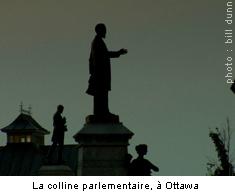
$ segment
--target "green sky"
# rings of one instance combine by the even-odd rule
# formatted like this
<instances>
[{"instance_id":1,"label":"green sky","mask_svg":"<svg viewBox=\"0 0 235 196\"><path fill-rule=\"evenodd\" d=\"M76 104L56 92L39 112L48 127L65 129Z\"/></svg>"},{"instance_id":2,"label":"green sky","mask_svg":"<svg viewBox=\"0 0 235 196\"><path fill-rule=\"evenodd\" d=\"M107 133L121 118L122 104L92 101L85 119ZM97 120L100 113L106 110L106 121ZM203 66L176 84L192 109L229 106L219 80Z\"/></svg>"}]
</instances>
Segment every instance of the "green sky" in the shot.
<instances>
[{"instance_id":1,"label":"green sky","mask_svg":"<svg viewBox=\"0 0 235 196\"><path fill-rule=\"evenodd\" d=\"M68 130L65 140L65 144L76 144L72 136L83 127L87 115L92 114L93 98L85 93L88 85L89 74L88 63L91 43L95 35L94 28L96 24L101 22L106 24L107 30L105 42L109 50L128 49L128 54L111 60L112 68L112 90L110 94L110 108L111 112L119 115L121 122L135 134L130 141L129 152L136 158L135 148L136 144L144 143L149 146L148 159L160 168L160 172L152 175L206 175L207 156L216 158L215 148L209 136L209 128L222 127L228 116L234 129L235 111L234 104L235 96L230 90L230 84L226 83L227 67L227 57L233 57L233 44L225 44L225 30L234 30L234 24L229 25L225 22L227 15L227 1L206 0L202 1L192 0L137 1L67 0L0 0L0 124L0 128L7 126L19 115L20 104L22 101L25 109L31 104L33 108L33 117L45 128L52 132L53 128L52 117L56 110L57 105L63 104L65 108L64 114L67 118ZM6 138L4 133L0 133L0 145L6 145ZM46 136L46 145L51 144L50 136ZM235 71L231 70L234 79Z\"/></svg>"}]
</instances>

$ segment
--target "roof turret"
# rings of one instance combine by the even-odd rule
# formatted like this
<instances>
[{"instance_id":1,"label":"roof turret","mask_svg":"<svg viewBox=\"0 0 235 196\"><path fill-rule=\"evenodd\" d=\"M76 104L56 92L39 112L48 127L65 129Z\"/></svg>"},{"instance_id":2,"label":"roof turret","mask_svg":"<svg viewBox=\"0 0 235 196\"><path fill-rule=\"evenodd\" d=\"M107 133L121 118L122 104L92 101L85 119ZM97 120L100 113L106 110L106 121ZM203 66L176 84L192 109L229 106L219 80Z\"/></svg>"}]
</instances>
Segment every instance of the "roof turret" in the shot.
<instances>
[{"instance_id":1,"label":"roof turret","mask_svg":"<svg viewBox=\"0 0 235 196\"><path fill-rule=\"evenodd\" d=\"M21 102L21 111L20 109L21 114L9 125L1 129L1 131L7 133L7 143L33 143L41 145L44 145L44 135L50 133L49 131L45 129L35 121L31 115L31 105L30 107L30 111L24 110L23 110L22 106L23 106Z\"/></svg>"}]
</instances>

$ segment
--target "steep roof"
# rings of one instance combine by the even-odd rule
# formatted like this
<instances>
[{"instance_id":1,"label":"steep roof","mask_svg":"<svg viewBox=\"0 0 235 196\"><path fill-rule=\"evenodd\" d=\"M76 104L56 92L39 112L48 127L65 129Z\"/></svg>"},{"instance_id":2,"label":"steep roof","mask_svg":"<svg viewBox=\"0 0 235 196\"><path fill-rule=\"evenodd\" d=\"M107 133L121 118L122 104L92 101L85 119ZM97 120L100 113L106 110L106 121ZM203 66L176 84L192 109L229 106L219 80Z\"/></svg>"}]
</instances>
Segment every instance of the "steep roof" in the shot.
<instances>
[{"instance_id":1,"label":"steep roof","mask_svg":"<svg viewBox=\"0 0 235 196\"><path fill-rule=\"evenodd\" d=\"M38 170L42 167L46 160L46 156L50 146L42 146L38 147L38 146L32 143L24 143L20 145L14 144L8 144L4 147L0 147L0 176L38 176ZM63 152L63 158L67 161L68 165L73 171L76 176L78 150L77 145L64 145ZM52 156L53 162L56 162L57 158L56 157L56 149Z\"/></svg>"},{"instance_id":2,"label":"steep roof","mask_svg":"<svg viewBox=\"0 0 235 196\"><path fill-rule=\"evenodd\" d=\"M0 150L0 175L3 176L36 176L40 167L42 166L44 159L44 157L38 148L32 143L24 143L26 144L19 145L13 144L9 144Z\"/></svg>"},{"instance_id":3,"label":"steep roof","mask_svg":"<svg viewBox=\"0 0 235 196\"><path fill-rule=\"evenodd\" d=\"M22 131L33 131L40 132L44 134L49 134L50 132L45 129L38 124L32 117L32 116L25 114L21 113L11 124L1 129L3 133L4 132L10 132L19 130Z\"/></svg>"}]
</instances>

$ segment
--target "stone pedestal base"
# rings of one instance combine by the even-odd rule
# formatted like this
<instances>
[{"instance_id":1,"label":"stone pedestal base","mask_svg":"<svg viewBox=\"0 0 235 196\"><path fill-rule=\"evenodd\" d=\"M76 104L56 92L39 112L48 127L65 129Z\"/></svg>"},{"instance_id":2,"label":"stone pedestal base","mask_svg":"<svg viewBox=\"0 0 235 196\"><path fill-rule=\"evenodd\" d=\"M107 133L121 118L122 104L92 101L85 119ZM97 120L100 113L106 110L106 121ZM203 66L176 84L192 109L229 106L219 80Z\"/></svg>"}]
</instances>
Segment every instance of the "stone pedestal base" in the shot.
<instances>
[{"instance_id":1,"label":"stone pedestal base","mask_svg":"<svg viewBox=\"0 0 235 196\"><path fill-rule=\"evenodd\" d=\"M67 165L43 165L39 170L39 176L73 176L74 174L71 168Z\"/></svg>"},{"instance_id":2,"label":"stone pedestal base","mask_svg":"<svg viewBox=\"0 0 235 196\"><path fill-rule=\"evenodd\" d=\"M127 148L129 144L128 140L132 137L133 133L128 129L121 123L117 121L115 122L108 122L108 123L93 121L88 120L94 118L86 118L86 123L82 129L74 136L75 140L79 143L78 146L78 164L77 175L80 176L127 176L127 153L128 155Z\"/></svg>"}]
</instances>

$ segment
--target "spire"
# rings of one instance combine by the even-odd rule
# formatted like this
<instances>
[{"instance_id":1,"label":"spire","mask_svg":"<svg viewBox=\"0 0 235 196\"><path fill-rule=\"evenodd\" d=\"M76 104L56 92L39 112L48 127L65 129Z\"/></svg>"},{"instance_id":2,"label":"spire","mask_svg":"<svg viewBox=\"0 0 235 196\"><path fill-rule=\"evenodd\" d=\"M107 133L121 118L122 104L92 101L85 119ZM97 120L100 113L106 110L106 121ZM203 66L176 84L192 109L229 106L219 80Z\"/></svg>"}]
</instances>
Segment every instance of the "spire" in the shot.
<instances>
[{"instance_id":1,"label":"spire","mask_svg":"<svg viewBox=\"0 0 235 196\"><path fill-rule=\"evenodd\" d=\"M29 105L28 110L23 109L23 105L21 101L20 110L21 115L22 113L30 115L33 113L31 111L32 109L31 105Z\"/></svg>"}]
</instances>

